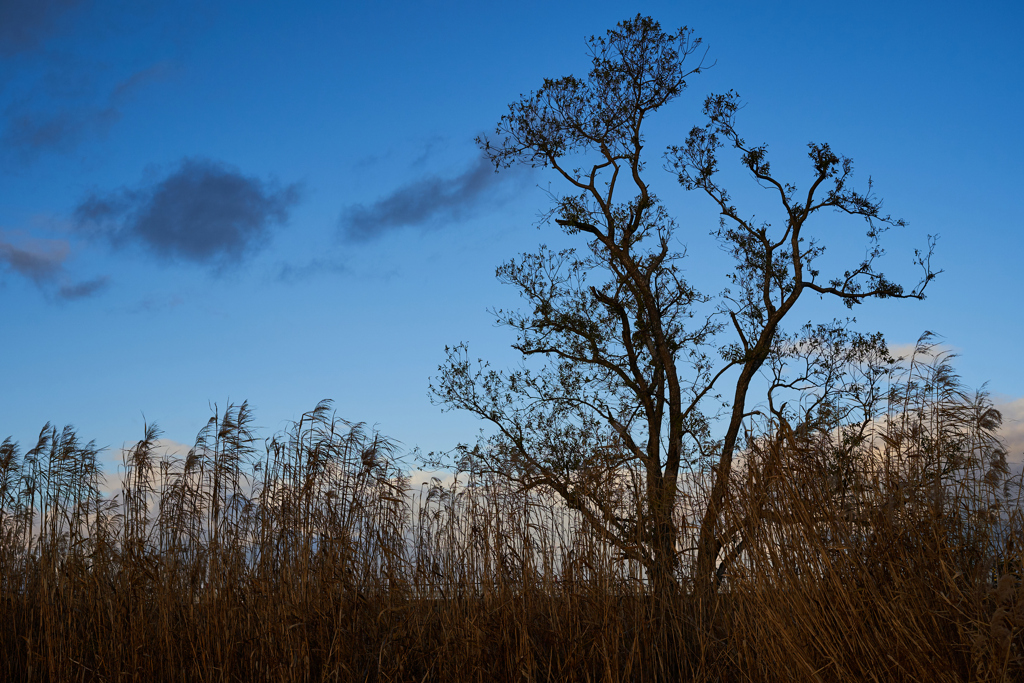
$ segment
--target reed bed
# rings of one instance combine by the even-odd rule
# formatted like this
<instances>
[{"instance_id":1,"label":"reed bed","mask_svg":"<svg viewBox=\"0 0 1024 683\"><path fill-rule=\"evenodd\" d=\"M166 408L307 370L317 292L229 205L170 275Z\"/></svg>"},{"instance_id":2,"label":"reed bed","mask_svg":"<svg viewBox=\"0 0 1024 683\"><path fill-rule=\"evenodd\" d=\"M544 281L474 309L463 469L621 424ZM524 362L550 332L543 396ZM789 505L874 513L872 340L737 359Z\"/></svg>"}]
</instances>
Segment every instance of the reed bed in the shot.
<instances>
[{"instance_id":1,"label":"reed bed","mask_svg":"<svg viewBox=\"0 0 1024 683\"><path fill-rule=\"evenodd\" d=\"M177 458L159 449L159 430L152 426L123 456L118 491L107 490L94 443L83 443L73 429L45 426L35 446L24 452L8 439L0 451L0 679L15 681L426 681L865 681L1022 680L1024 674L1024 589L1021 582L1022 513L998 438L999 415L983 395L967 395L943 362L917 371L889 396L885 413L854 423L808 429L771 421L749 444L720 527L725 544L718 594L709 603L692 596L682 574L678 593L654 597L642 572L543 490L522 491L466 461L464 470L412 490L394 443L378 433L336 418L325 401L282 434L259 441L248 405L230 406L212 417L187 455Z\"/></svg>"}]
</instances>

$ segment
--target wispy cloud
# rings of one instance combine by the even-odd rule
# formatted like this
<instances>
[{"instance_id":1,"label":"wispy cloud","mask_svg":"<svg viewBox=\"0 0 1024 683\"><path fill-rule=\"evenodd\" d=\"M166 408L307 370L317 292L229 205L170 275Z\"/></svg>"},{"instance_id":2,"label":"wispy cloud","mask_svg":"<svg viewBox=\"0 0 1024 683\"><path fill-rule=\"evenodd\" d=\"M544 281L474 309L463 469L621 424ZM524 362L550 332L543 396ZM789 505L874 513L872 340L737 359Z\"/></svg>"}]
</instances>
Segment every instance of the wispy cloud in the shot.
<instances>
[{"instance_id":1,"label":"wispy cloud","mask_svg":"<svg viewBox=\"0 0 1024 683\"><path fill-rule=\"evenodd\" d=\"M106 288L109 282L109 278L104 276L74 284L63 285L58 288L56 293L58 297L63 300L75 300L89 297Z\"/></svg>"},{"instance_id":2,"label":"wispy cloud","mask_svg":"<svg viewBox=\"0 0 1024 683\"><path fill-rule=\"evenodd\" d=\"M77 283L72 281L65 268L65 263L71 251L69 243L64 240L41 239L31 238L14 239L0 232L0 265L3 269L30 280L45 293L60 300L70 300L87 298L101 291L107 285L108 277L101 277Z\"/></svg>"},{"instance_id":3,"label":"wispy cloud","mask_svg":"<svg viewBox=\"0 0 1024 683\"><path fill-rule=\"evenodd\" d=\"M1 0L0 5L0 55L8 56L33 49L43 42L53 29L60 16L77 5L81 4L81 0Z\"/></svg>"},{"instance_id":4,"label":"wispy cloud","mask_svg":"<svg viewBox=\"0 0 1024 683\"><path fill-rule=\"evenodd\" d=\"M118 119L117 112L111 109L70 109L54 112L29 111L13 108L8 110L8 116L0 144L21 163L32 162L42 151L54 151L64 153L71 151L91 133L103 133Z\"/></svg>"},{"instance_id":5,"label":"wispy cloud","mask_svg":"<svg viewBox=\"0 0 1024 683\"><path fill-rule=\"evenodd\" d=\"M239 262L265 245L273 227L285 224L300 195L299 184L283 186L246 175L223 163L201 158L186 158L168 175L154 184L133 189L125 188L109 193L95 193L85 198L74 211L75 222L80 230L106 239L115 246L140 245L159 258L225 267Z\"/></svg>"},{"instance_id":6,"label":"wispy cloud","mask_svg":"<svg viewBox=\"0 0 1024 683\"><path fill-rule=\"evenodd\" d=\"M280 264L276 272L275 279L280 282L287 284L293 284L307 280L323 273L341 273L346 271L346 266L335 259L318 257L310 260L303 264L291 263Z\"/></svg>"},{"instance_id":7,"label":"wispy cloud","mask_svg":"<svg viewBox=\"0 0 1024 683\"><path fill-rule=\"evenodd\" d=\"M120 82L113 88L109 99L112 106L120 106L139 90L151 84L167 80L179 72L179 67L169 60L162 60L132 74L127 78Z\"/></svg>"},{"instance_id":8,"label":"wispy cloud","mask_svg":"<svg viewBox=\"0 0 1024 683\"><path fill-rule=\"evenodd\" d=\"M10 270L41 285L53 282L63 271L64 263L70 251L68 241L57 240L23 239L19 244L0 236L0 261Z\"/></svg>"},{"instance_id":9,"label":"wispy cloud","mask_svg":"<svg viewBox=\"0 0 1024 683\"><path fill-rule=\"evenodd\" d=\"M115 11L91 0L0 0L0 85L3 89L3 105L0 109L0 158L7 172L15 172L33 162L44 153L69 153L90 139L104 136L121 117L125 104L142 86L168 77L176 70L166 58L139 69L152 54L153 41L141 41L140 49L119 54L116 64L99 57L93 45L124 33L152 32L164 28L150 3L118 3ZM132 73L121 71L121 65L130 65L138 69Z\"/></svg>"},{"instance_id":10,"label":"wispy cloud","mask_svg":"<svg viewBox=\"0 0 1024 683\"><path fill-rule=\"evenodd\" d=\"M72 151L89 136L105 134L121 117L121 109L131 96L146 85L168 78L175 70L171 63L163 61L136 72L114 86L105 101L97 102L91 96L66 98L60 94L50 93L48 97L27 96L10 104L5 110L3 118L3 131L0 135L0 147L19 163L30 163L43 151L67 152ZM49 101L50 107L42 106L39 101Z\"/></svg>"},{"instance_id":11,"label":"wispy cloud","mask_svg":"<svg viewBox=\"0 0 1024 683\"><path fill-rule=\"evenodd\" d=\"M403 186L370 205L356 204L343 209L340 226L345 237L353 241L369 241L393 230L414 226L426 226L448 221L461 221L474 215L485 205L492 207L505 203L509 198L509 193L504 191L513 181L522 178L521 173L510 172L496 173L493 163L480 156L467 170L453 177L430 176Z\"/></svg>"},{"instance_id":12,"label":"wispy cloud","mask_svg":"<svg viewBox=\"0 0 1024 683\"><path fill-rule=\"evenodd\" d=\"M149 295L126 308L130 313L161 313L165 311L176 309L186 301L186 297L179 293L172 294Z\"/></svg>"}]
</instances>

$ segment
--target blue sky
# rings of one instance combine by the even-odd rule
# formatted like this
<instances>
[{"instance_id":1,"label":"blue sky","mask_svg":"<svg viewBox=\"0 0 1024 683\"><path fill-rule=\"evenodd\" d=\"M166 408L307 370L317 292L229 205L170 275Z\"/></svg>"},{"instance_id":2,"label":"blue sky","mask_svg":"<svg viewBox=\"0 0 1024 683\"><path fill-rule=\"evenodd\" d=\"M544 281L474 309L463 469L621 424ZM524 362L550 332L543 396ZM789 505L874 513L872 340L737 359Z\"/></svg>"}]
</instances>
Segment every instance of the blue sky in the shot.
<instances>
[{"instance_id":1,"label":"blue sky","mask_svg":"<svg viewBox=\"0 0 1024 683\"><path fill-rule=\"evenodd\" d=\"M706 292L721 289L727 264L707 234L718 222L707 198L683 192L659 167L658 150L684 139L706 95L732 88L747 102L738 123L747 140L768 143L774 169L797 185L807 180L806 143L821 140L854 159L861 187L870 174L887 210L910 225L889 235L886 272L913 285L912 252L932 233L940 236L934 265L945 270L923 302L875 302L856 310L860 330L882 330L892 345L911 343L927 328L961 354L957 366L970 385L987 384L999 402L1024 414L1020 311L1023 173L1021 11L1019 3L908 3L450 2L318 3L0 0L0 373L0 433L28 444L46 421L76 425L81 435L113 448L142 436L143 419L160 423L169 439L189 443L210 414L210 404L249 399L267 435L325 398L334 398L340 417L374 424L409 448L442 449L472 438L480 424L430 405L426 389L448 345L464 341L498 366L514 362L510 334L494 327L487 308L515 305L516 293L495 282L494 267L523 250L568 243L552 226L536 227L552 177L528 170L493 175L481 162L473 137L491 130L509 103L551 77L587 72L586 38L642 11L671 29L688 24L705 42L713 68L690 81L688 92L651 121L649 179L681 224L691 279ZM735 174L734 196L760 211L764 200L744 174ZM811 302L795 318L844 315L845 310ZM831 253L857 260L863 245L839 237Z\"/></svg>"}]
</instances>

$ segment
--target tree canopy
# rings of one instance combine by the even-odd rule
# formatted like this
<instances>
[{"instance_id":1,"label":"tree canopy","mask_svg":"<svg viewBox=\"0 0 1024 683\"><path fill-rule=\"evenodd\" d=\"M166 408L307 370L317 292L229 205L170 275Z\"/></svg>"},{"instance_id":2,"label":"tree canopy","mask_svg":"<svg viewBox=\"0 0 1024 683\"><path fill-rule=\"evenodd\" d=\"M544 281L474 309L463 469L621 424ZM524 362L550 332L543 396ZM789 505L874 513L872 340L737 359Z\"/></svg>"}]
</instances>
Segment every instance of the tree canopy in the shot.
<instances>
[{"instance_id":1,"label":"tree canopy","mask_svg":"<svg viewBox=\"0 0 1024 683\"><path fill-rule=\"evenodd\" d=\"M851 308L871 299L921 299L935 274L930 263L934 240L914 256L923 276L909 289L879 271L884 233L906 223L883 213L869 179L862 191L853 186L853 162L820 142L807 145L811 171L804 189L775 177L765 145L749 145L736 130L740 99L733 91L707 97L702 111L707 121L692 128L679 145L668 147L659 159L686 190L704 192L719 210L720 222L709 231L735 262L725 287L709 294L686 280L676 221L650 187L644 128L649 116L685 93L689 80L706 69L706 50L688 27L666 33L655 20L639 15L588 41L592 66L587 76L545 79L539 89L510 104L492 136L477 139L498 170L521 164L547 169L560 179L567 191L553 194L549 217L580 246L556 251L545 246L500 265L496 277L517 289L526 303L522 310L495 310L497 322L516 331L515 349L525 357L542 357L545 366L500 372L471 362L465 343L451 348L430 391L444 408L468 410L495 425L495 434L463 452L526 487L549 487L627 556L643 563L652 581L670 591L686 576L696 590L713 590L723 550L722 513L734 461L752 415L749 394L756 377L785 367L779 360L809 338L837 340L855 359L888 358L882 337L849 332L849 321L832 321L789 335L782 324L806 292L835 298ZM867 246L865 257L839 272L823 272L817 263L826 246L812 228L816 216L831 210L862 221ZM720 179L719 158L732 153L757 184L776 195L782 221L757 221L736 206ZM689 490L683 474L696 470L706 473L711 483L700 494ZM781 421L790 418L785 405L769 401L768 411ZM788 384L776 371L775 391ZM804 385L821 375L804 373Z\"/></svg>"}]
</instances>

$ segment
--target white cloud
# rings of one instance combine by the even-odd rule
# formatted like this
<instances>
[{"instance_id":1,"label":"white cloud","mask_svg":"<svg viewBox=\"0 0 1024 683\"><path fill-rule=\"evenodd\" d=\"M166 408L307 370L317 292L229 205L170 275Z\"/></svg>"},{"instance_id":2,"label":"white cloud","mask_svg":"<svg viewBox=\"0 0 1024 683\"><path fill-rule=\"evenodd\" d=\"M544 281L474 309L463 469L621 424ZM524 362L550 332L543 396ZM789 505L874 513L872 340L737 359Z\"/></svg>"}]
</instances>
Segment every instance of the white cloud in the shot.
<instances>
[{"instance_id":1,"label":"white cloud","mask_svg":"<svg viewBox=\"0 0 1024 683\"><path fill-rule=\"evenodd\" d=\"M997 402L995 406L1001 413L1003 417L1003 422L1000 434L1007 448L1007 461L1018 466L1024 464L1024 397L1004 402Z\"/></svg>"},{"instance_id":2,"label":"white cloud","mask_svg":"<svg viewBox=\"0 0 1024 683\"><path fill-rule=\"evenodd\" d=\"M935 343L929 348L929 353L922 357L919 354L919 360L928 361L942 355L959 355L960 349L950 345L939 343ZM891 355L895 358L902 357L907 360L913 357L918 346L917 342L911 343L903 343L889 344L888 349Z\"/></svg>"}]
</instances>

